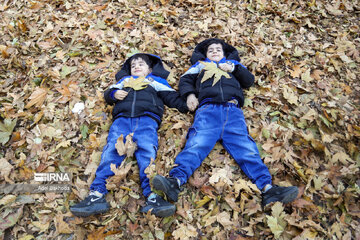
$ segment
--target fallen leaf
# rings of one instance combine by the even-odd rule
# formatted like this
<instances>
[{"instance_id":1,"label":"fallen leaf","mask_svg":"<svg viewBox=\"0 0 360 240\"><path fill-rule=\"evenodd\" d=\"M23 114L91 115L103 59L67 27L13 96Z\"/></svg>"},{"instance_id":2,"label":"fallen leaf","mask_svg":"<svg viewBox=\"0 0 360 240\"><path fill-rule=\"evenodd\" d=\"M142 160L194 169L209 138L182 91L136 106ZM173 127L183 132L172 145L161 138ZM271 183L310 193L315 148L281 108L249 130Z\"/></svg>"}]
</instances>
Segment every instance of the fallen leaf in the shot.
<instances>
[{"instance_id":1,"label":"fallen leaf","mask_svg":"<svg viewBox=\"0 0 360 240\"><path fill-rule=\"evenodd\" d=\"M43 88L39 87L31 94L32 95L28 98L31 99L26 105L25 108L29 109L31 107L35 105L37 107L41 107L45 100L48 92L48 89Z\"/></svg>"},{"instance_id":2,"label":"fallen leaf","mask_svg":"<svg viewBox=\"0 0 360 240\"><path fill-rule=\"evenodd\" d=\"M13 211L3 218L0 218L0 237L3 236L4 232L6 229L11 227L14 226L23 214L23 209L24 205L20 205L22 206L18 208L14 211Z\"/></svg>"},{"instance_id":3,"label":"fallen leaf","mask_svg":"<svg viewBox=\"0 0 360 240\"><path fill-rule=\"evenodd\" d=\"M15 201L16 197L15 195L8 195L4 196L4 197L0 199L0 205L6 205Z\"/></svg>"},{"instance_id":4,"label":"fallen leaf","mask_svg":"<svg viewBox=\"0 0 360 240\"><path fill-rule=\"evenodd\" d=\"M126 154L126 150L124 141L124 137L122 133L119 138L118 138L116 143L115 146L116 149L119 155L121 156Z\"/></svg>"},{"instance_id":5,"label":"fallen leaf","mask_svg":"<svg viewBox=\"0 0 360 240\"><path fill-rule=\"evenodd\" d=\"M196 231L195 227L189 224L181 224L172 234L172 236L176 239L188 240L192 238L193 237L197 237L198 235L197 231Z\"/></svg>"},{"instance_id":6,"label":"fallen leaf","mask_svg":"<svg viewBox=\"0 0 360 240\"><path fill-rule=\"evenodd\" d=\"M54 220L56 229L56 233L59 234L69 234L74 232L70 225L63 220L64 216L61 214L60 214L56 216Z\"/></svg>"},{"instance_id":7,"label":"fallen leaf","mask_svg":"<svg viewBox=\"0 0 360 240\"><path fill-rule=\"evenodd\" d=\"M17 121L17 119L12 120L10 119L4 119L4 123L1 123L0 121L0 142L3 146L4 145L8 142L13 131L16 125Z\"/></svg>"},{"instance_id":8,"label":"fallen leaf","mask_svg":"<svg viewBox=\"0 0 360 240\"><path fill-rule=\"evenodd\" d=\"M215 63L211 62L205 62L201 61L200 63L204 65L203 71L205 71L204 75L201 80L201 83L210 79L213 77L213 82L212 86L214 86L223 76L226 78L230 78L230 75L226 72L217 67L217 66Z\"/></svg>"},{"instance_id":9,"label":"fallen leaf","mask_svg":"<svg viewBox=\"0 0 360 240\"><path fill-rule=\"evenodd\" d=\"M298 105L298 98L294 91L289 87L285 85L284 87L283 85L283 95L286 100L288 100L289 103L293 104Z\"/></svg>"},{"instance_id":10,"label":"fallen leaf","mask_svg":"<svg viewBox=\"0 0 360 240\"><path fill-rule=\"evenodd\" d=\"M230 219L230 214L228 212L225 211L221 212L221 213L217 215L217 222L219 222L225 229L232 228L233 223L234 224Z\"/></svg>"},{"instance_id":11,"label":"fallen leaf","mask_svg":"<svg viewBox=\"0 0 360 240\"><path fill-rule=\"evenodd\" d=\"M4 158L0 158L0 170L1 176L3 176L6 182L10 183L14 183L13 182L10 178L9 180L9 176L13 168L13 166Z\"/></svg>"},{"instance_id":12,"label":"fallen leaf","mask_svg":"<svg viewBox=\"0 0 360 240\"><path fill-rule=\"evenodd\" d=\"M95 231L92 231L90 235L89 233L87 240L104 240L105 238L105 237L117 234L122 232L120 230L110 231L105 231L107 227L105 226L100 228Z\"/></svg>"},{"instance_id":13,"label":"fallen leaf","mask_svg":"<svg viewBox=\"0 0 360 240\"><path fill-rule=\"evenodd\" d=\"M232 185L232 181L230 180L231 176L231 172L230 174L226 169L213 169L213 175L209 178L209 182L210 184L214 184L222 180L226 183L230 185Z\"/></svg>"},{"instance_id":14,"label":"fallen leaf","mask_svg":"<svg viewBox=\"0 0 360 240\"><path fill-rule=\"evenodd\" d=\"M43 222L38 221L35 221L31 222L31 224L40 229L40 233L45 232L47 231L50 225L50 222L43 223Z\"/></svg>"},{"instance_id":15,"label":"fallen leaf","mask_svg":"<svg viewBox=\"0 0 360 240\"><path fill-rule=\"evenodd\" d=\"M76 66L72 67L70 67L66 65L65 64L62 68L61 72L60 73L60 77L63 78L67 77L70 74L76 71L77 69L77 67Z\"/></svg>"},{"instance_id":16,"label":"fallen leaf","mask_svg":"<svg viewBox=\"0 0 360 240\"><path fill-rule=\"evenodd\" d=\"M125 178L127 174L130 170L132 165L131 163L126 163L125 159L117 169L115 164L111 164L110 167L111 171L114 172L115 175L113 176L109 179L107 179L107 182L115 183L119 183Z\"/></svg>"},{"instance_id":17,"label":"fallen leaf","mask_svg":"<svg viewBox=\"0 0 360 240\"><path fill-rule=\"evenodd\" d=\"M150 83L150 81L146 80L145 77L141 77L135 78L131 77L125 80L124 79L124 83L123 87L126 88L131 88L137 91L137 90L141 90L146 88Z\"/></svg>"}]
</instances>

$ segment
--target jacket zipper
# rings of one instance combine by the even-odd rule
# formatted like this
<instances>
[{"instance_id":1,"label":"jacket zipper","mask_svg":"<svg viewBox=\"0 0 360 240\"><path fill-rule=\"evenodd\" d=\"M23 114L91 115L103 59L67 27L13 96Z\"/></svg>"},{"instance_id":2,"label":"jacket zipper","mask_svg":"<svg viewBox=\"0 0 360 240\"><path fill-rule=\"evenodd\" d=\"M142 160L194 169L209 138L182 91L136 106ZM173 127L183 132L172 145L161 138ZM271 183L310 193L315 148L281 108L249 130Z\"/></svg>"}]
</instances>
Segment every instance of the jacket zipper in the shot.
<instances>
[{"instance_id":1,"label":"jacket zipper","mask_svg":"<svg viewBox=\"0 0 360 240\"><path fill-rule=\"evenodd\" d=\"M135 106L136 96L136 92L134 89L134 95L132 105L131 113L131 117L134 117Z\"/></svg>"},{"instance_id":2,"label":"jacket zipper","mask_svg":"<svg viewBox=\"0 0 360 240\"><path fill-rule=\"evenodd\" d=\"M220 88L221 98L222 102L224 102L224 98L222 86L222 81L220 78L219 82L219 86Z\"/></svg>"},{"instance_id":3,"label":"jacket zipper","mask_svg":"<svg viewBox=\"0 0 360 240\"><path fill-rule=\"evenodd\" d=\"M156 106L156 103L153 95L151 95L152 97L152 101L154 106Z\"/></svg>"}]
</instances>

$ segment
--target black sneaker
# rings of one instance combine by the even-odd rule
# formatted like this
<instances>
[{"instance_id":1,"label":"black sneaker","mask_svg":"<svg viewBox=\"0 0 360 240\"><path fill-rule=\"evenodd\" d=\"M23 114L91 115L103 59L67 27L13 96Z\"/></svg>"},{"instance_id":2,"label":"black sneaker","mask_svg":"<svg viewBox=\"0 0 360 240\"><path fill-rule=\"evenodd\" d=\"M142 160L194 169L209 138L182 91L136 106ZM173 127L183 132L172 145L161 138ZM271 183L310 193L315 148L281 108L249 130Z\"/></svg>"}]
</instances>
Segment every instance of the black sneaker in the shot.
<instances>
[{"instance_id":1,"label":"black sneaker","mask_svg":"<svg viewBox=\"0 0 360 240\"><path fill-rule=\"evenodd\" d=\"M70 207L70 211L76 216L81 217L87 217L92 215L104 213L108 211L110 207L109 203L106 202L105 195L101 196L102 197L97 196L97 194L93 192L90 192L88 196L83 200L77 204L74 205Z\"/></svg>"},{"instance_id":2,"label":"black sneaker","mask_svg":"<svg viewBox=\"0 0 360 240\"><path fill-rule=\"evenodd\" d=\"M296 186L286 187L282 187L275 185L273 185L271 189L262 194L262 205L263 207L272 202L277 202L277 201L281 202L285 204L291 202L295 200L298 194L298 189Z\"/></svg>"},{"instance_id":3,"label":"black sneaker","mask_svg":"<svg viewBox=\"0 0 360 240\"><path fill-rule=\"evenodd\" d=\"M167 217L175 214L176 208L176 206L164 200L163 198L156 194L151 194L146 201L146 206L142 207L141 212L146 213L150 210L151 210L151 213L158 217Z\"/></svg>"},{"instance_id":4,"label":"black sneaker","mask_svg":"<svg viewBox=\"0 0 360 240\"><path fill-rule=\"evenodd\" d=\"M167 178L160 175L156 175L153 180L152 182L154 189L162 191L165 193L169 200L176 202L178 199L178 195L180 192L180 187L177 179L172 177Z\"/></svg>"}]
</instances>

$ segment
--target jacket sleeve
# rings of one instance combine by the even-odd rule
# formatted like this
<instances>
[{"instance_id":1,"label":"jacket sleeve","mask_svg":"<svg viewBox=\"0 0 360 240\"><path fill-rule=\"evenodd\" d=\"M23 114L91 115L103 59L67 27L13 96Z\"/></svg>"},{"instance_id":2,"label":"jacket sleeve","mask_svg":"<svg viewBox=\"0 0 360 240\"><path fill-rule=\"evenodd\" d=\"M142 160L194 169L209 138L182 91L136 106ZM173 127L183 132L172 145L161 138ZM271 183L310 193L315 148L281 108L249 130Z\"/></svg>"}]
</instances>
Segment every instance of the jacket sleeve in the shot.
<instances>
[{"instance_id":1,"label":"jacket sleeve","mask_svg":"<svg viewBox=\"0 0 360 240\"><path fill-rule=\"evenodd\" d=\"M115 99L114 95L115 93L115 92L119 89L115 88L110 87L110 88L105 91L104 94L105 101L109 104L113 104L117 102L119 100Z\"/></svg>"},{"instance_id":2,"label":"jacket sleeve","mask_svg":"<svg viewBox=\"0 0 360 240\"><path fill-rule=\"evenodd\" d=\"M236 64L233 72L232 73L238 81L239 81L242 88L247 88L251 87L254 83L254 76L246 67L239 63L237 64Z\"/></svg>"},{"instance_id":3,"label":"jacket sleeve","mask_svg":"<svg viewBox=\"0 0 360 240\"><path fill-rule=\"evenodd\" d=\"M104 97L106 102L109 104L113 104L117 102L118 100L114 96L115 92L118 90L124 89L123 88L124 83L123 81L128 77L124 77L121 79L115 84L111 85L104 93Z\"/></svg>"},{"instance_id":4,"label":"jacket sleeve","mask_svg":"<svg viewBox=\"0 0 360 240\"><path fill-rule=\"evenodd\" d=\"M185 113L189 111L189 110L184 100L180 95L178 91L173 90L171 91L162 91L158 92L159 97L162 99L165 104L166 105L171 108L175 108L179 110L180 112Z\"/></svg>"},{"instance_id":5,"label":"jacket sleeve","mask_svg":"<svg viewBox=\"0 0 360 240\"><path fill-rule=\"evenodd\" d=\"M197 63L189 68L181 77L180 79L179 86L180 95L184 98L193 93L197 95L196 86L196 82L198 75L204 66L198 62L199 63Z\"/></svg>"}]
</instances>

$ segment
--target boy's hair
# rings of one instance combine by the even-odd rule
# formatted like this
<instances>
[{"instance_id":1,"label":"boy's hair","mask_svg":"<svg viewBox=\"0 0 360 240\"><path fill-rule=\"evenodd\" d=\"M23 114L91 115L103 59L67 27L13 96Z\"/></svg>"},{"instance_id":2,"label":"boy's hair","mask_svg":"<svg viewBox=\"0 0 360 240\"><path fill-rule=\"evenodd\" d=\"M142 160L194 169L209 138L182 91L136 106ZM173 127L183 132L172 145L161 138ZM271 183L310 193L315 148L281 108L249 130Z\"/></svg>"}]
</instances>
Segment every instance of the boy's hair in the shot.
<instances>
[{"instance_id":1,"label":"boy's hair","mask_svg":"<svg viewBox=\"0 0 360 240\"><path fill-rule=\"evenodd\" d=\"M137 59L141 59L147 64L149 68L152 68L152 62L149 57L149 56L145 54L139 53L140 54L136 54L131 57L129 63L130 61L130 66L132 61Z\"/></svg>"},{"instance_id":2,"label":"boy's hair","mask_svg":"<svg viewBox=\"0 0 360 240\"><path fill-rule=\"evenodd\" d=\"M225 45L224 41L223 41L219 39L213 39L209 41L205 46L205 54L207 53L208 49L208 47L212 44L221 44L223 52L225 53Z\"/></svg>"}]
</instances>

